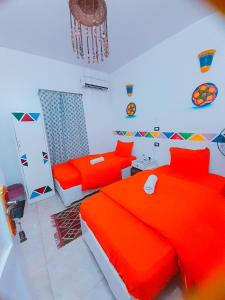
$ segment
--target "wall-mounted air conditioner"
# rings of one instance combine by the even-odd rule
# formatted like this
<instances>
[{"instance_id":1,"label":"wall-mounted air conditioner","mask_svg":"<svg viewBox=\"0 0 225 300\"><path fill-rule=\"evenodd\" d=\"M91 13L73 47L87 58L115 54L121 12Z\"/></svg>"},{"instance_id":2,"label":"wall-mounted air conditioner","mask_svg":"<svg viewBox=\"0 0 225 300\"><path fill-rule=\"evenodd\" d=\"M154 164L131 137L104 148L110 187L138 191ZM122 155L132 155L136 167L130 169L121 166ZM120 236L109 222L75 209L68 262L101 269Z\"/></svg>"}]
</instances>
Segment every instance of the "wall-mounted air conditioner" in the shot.
<instances>
[{"instance_id":1,"label":"wall-mounted air conditioner","mask_svg":"<svg viewBox=\"0 0 225 300\"><path fill-rule=\"evenodd\" d=\"M107 81L99 79L93 78L95 77L83 76L81 79L81 84L83 88L91 88L100 90L105 91L109 90L109 83Z\"/></svg>"}]
</instances>

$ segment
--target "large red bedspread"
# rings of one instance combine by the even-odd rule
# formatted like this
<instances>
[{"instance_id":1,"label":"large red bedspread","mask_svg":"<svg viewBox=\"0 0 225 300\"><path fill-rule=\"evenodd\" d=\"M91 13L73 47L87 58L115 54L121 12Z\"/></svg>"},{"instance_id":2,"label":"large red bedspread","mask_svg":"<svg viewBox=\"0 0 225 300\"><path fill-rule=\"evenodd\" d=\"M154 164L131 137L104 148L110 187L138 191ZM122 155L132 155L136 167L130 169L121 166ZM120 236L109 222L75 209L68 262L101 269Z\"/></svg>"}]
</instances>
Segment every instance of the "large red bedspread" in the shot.
<instances>
[{"instance_id":1,"label":"large red bedspread","mask_svg":"<svg viewBox=\"0 0 225 300\"><path fill-rule=\"evenodd\" d=\"M102 192L115 202L124 208L143 222L158 232L168 240L174 248L178 256L182 270L185 274L193 286L197 286L201 284L220 268L224 261L225 255L225 199L221 191L224 184L224 179L218 180L210 178L215 181L211 186L209 179L201 179L196 183L190 180L186 180L177 176L171 176L169 167L163 167L150 171L145 171L127 179L102 188ZM143 189L145 181L150 174L155 174L159 177L155 192L153 195L146 194ZM207 186L204 182L208 182Z\"/></svg>"}]
</instances>

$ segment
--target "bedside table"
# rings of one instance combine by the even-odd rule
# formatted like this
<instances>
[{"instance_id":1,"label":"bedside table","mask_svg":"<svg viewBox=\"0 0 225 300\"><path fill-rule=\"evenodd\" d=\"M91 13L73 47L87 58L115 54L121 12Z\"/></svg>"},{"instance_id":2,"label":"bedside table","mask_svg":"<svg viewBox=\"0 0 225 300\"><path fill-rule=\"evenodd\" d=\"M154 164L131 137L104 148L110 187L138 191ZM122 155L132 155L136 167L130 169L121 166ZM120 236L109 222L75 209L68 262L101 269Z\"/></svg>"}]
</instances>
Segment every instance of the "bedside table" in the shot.
<instances>
[{"instance_id":1,"label":"bedside table","mask_svg":"<svg viewBox=\"0 0 225 300\"><path fill-rule=\"evenodd\" d=\"M132 176L140 172L145 170L149 170L154 169L158 167L158 165L156 161L149 161L135 160L137 161L133 161L131 169L131 176Z\"/></svg>"},{"instance_id":2,"label":"bedside table","mask_svg":"<svg viewBox=\"0 0 225 300\"><path fill-rule=\"evenodd\" d=\"M144 171L135 167L131 167L131 176L132 176L142 171Z\"/></svg>"}]
</instances>

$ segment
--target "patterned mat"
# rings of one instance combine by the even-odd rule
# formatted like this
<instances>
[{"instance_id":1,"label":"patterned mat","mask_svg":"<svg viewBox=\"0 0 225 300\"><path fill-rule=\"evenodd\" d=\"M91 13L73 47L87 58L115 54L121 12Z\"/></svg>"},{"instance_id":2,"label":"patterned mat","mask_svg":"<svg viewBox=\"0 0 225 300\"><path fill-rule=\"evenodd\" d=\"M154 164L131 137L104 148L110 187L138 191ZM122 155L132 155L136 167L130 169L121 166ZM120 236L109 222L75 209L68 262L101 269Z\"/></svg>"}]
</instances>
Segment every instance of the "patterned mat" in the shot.
<instances>
[{"instance_id":1,"label":"patterned mat","mask_svg":"<svg viewBox=\"0 0 225 300\"><path fill-rule=\"evenodd\" d=\"M81 235L81 227L79 214L80 210L80 206L81 202L74 204L70 207L61 212L55 214L51 216L52 223L55 228L56 228L56 232L54 236L57 244L57 247L60 248L64 246L77 238Z\"/></svg>"}]
</instances>

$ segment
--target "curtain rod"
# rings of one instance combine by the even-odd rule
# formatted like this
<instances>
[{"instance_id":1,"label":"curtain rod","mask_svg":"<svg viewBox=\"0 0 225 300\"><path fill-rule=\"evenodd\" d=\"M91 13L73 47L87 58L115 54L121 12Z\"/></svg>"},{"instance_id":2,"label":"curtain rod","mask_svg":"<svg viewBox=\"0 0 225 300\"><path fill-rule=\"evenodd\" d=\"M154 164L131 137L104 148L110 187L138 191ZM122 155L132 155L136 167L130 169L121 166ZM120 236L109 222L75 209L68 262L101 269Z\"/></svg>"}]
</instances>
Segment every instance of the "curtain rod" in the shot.
<instances>
[{"instance_id":1,"label":"curtain rod","mask_svg":"<svg viewBox=\"0 0 225 300\"><path fill-rule=\"evenodd\" d=\"M40 91L47 91L60 93L64 93L76 95L80 95L83 96L83 94L81 93L67 92L63 91L59 91L47 89L39 89L38 92L39 95Z\"/></svg>"}]
</instances>

